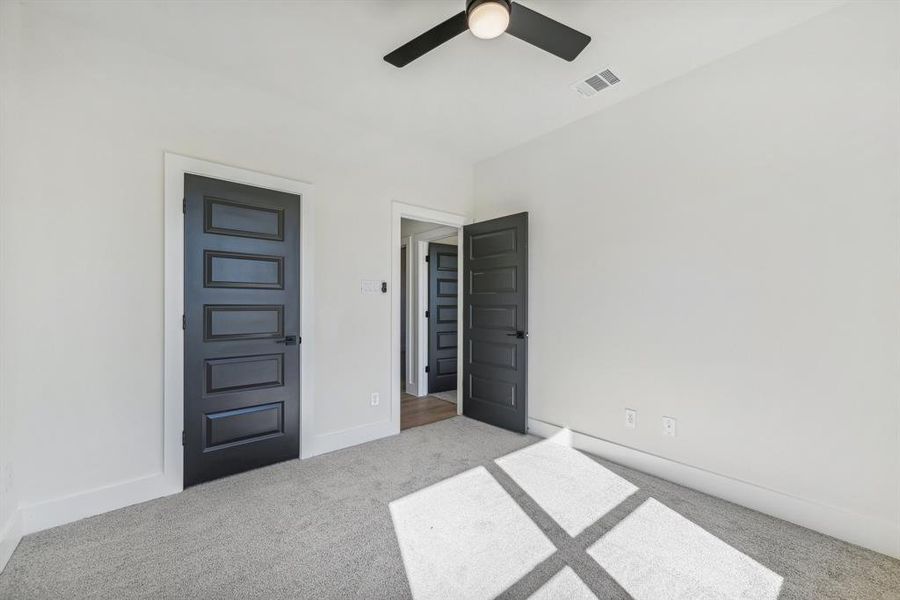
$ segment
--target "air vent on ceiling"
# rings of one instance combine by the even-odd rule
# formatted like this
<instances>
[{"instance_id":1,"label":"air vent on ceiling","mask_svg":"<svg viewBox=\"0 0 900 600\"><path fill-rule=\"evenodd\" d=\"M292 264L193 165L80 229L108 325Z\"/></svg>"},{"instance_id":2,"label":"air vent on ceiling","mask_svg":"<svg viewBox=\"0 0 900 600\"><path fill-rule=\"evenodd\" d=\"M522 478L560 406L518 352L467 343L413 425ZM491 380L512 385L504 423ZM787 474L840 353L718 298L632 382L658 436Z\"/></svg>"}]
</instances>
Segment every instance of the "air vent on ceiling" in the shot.
<instances>
[{"instance_id":1,"label":"air vent on ceiling","mask_svg":"<svg viewBox=\"0 0 900 600\"><path fill-rule=\"evenodd\" d=\"M590 75L583 80L572 85L571 87L584 97L590 97L604 89L621 81L617 76L608 69Z\"/></svg>"},{"instance_id":2,"label":"air vent on ceiling","mask_svg":"<svg viewBox=\"0 0 900 600\"><path fill-rule=\"evenodd\" d=\"M608 83L598 75L593 75L584 82L595 90L595 91L599 91L608 86Z\"/></svg>"},{"instance_id":3,"label":"air vent on ceiling","mask_svg":"<svg viewBox=\"0 0 900 600\"><path fill-rule=\"evenodd\" d=\"M600 73L600 76L606 80L610 85L617 83L621 80L608 69L606 69Z\"/></svg>"}]
</instances>

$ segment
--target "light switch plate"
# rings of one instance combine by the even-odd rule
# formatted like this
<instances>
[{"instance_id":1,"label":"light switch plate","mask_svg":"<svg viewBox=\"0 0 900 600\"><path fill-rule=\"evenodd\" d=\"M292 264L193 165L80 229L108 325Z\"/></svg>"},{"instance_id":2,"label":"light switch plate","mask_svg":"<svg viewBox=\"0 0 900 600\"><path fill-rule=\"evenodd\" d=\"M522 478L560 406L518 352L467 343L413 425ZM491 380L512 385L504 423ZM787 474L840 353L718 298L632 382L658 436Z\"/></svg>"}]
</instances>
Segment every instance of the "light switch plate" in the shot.
<instances>
[{"instance_id":1,"label":"light switch plate","mask_svg":"<svg viewBox=\"0 0 900 600\"><path fill-rule=\"evenodd\" d=\"M382 280L361 280L361 292L364 294L380 294L382 290Z\"/></svg>"}]
</instances>

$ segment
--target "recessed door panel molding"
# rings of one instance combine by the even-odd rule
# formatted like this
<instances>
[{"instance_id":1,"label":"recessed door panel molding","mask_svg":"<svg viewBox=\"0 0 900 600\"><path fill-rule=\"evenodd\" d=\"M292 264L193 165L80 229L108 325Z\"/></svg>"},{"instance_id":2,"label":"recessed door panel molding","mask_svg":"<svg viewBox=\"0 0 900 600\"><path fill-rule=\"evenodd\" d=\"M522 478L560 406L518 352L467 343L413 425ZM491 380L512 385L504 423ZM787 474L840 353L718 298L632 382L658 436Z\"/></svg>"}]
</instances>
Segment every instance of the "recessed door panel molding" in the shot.
<instances>
[{"instance_id":1,"label":"recessed door panel molding","mask_svg":"<svg viewBox=\"0 0 900 600\"><path fill-rule=\"evenodd\" d=\"M435 312L435 318L438 324L457 324L458 318L458 313L457 306L455 303L452 305L442 306L438 306ZM457 300L454 296L453 301Z\"/></svg>"},{"instance_id":2,"label":"recessed door panel molding","mask_svg":"<svg viewBox=\"0 0 900 600\"><path fill-rule=\"evenodd\" d=\"M437 286L436 295L441 298L451 298L456 299L458 294L458 281L456 278L450 279L438 278L436 284Z\"/></svg>"},{"instance_id":3,"label":"recessed door panel molding","mask_svg":"<svg viewBox=\"0 0 900 600\"><path fill-rule=\"evenodd\" d=\"M455 246L446 245L447 247L455 249L453 252L445 251L438 251L435 255L435 260L437 269L439 272L443 271L447 271L455 273L458 269L458 253Z\"/></svg>"},{"instance_id":4,"label":"recessed door panel molding","mask_svg":"<svg viewBox=\"0 0 900 600\"><path fill-rule=\"evenodd\" d=\"M514 370L518 367L517 354L517 343L511 343L493 342L482 340L473 340L469 339L469 360L472 365L485 365Z\"/></svg>"},{"instance_id":5,"label":"recessed door panel molding","mask_svg":"<svg viewBox=\"0 0 900 600\"><path fill-rule=\"evenodd\" d=\"M206 381L206 394L211 394L254 390L275 387L280 387L284 385L284 353L275 354L206 359L205 363Z\"/></svg>"},{"instance_id":6,"label":"recessed door panel molding","mask_svg":"<svg viewBox=\"0 0 900 600\"><path fill-rule=\"evenodd\" d=\"M468 389L470 398L482 402L487 402L497 406L513 410L516 406L516 384L509 382L492 379L488 379L470 375L468 379L469 384Z\"/></svg>"},{"instance_id":7,"label":"recessed door panel molding","mask_svg":"<svg viewBox=\"0 0 900 600\"><path fill-rule=\"evenodd\" d=\"M458 346L458 336L457 332L441 332L437 334L437 350L456 349Z\"/></svg>"},{"instance_id":8,"label":"recessed door panel molding","mask_svg":"<svg viewBox=\"0 0 900 600\"><path fill-rule=\"evenodd\" d=\"M463 279L463 313L465 317L463 333L463 411L466 416L521 433L527 432L527 357L528 335L527 309L528 275L528 213L522 213L465 226L463 233L463 245L465 256Z\"/></svg>"},{"instance_id":9,"label":"recessed door panel molding","mask_svg":"<svg viewBox=\"0 0 900 600\"><path fill-rule=\"evenodd\" d=\"M488 232L478 235L472 237L469 246L469 259L484 259L507 255L514 255L517 249L516 242L516 228L510 228L497 231Z\"/></svg>"},{"instance_id":10,"label":"recessed door panel molding","mask_svg":"<svg viewBox=\"0 0 900 600\"><path fill-rule=\"evenodd\" d=\"M489 269L473 270L470 273L470 292L473 294L482 294L513 293L517 291L517 266L504 266Z\"/></svg>"},{"instance_id":11,"label":"recessed door panel molding","mask_svg":"<svg viewBox=\"0 0 900 600\"><path fill-rule=\"evenodd\" d=\"M184 174L184 240L183 483L184 487L300 456L300 196L194 175Z\"/></svg>"},{"instance_id":12,"label":"recessed door panel molding","mask_svg":"<svg viewBox=\"0 0 900 600\"><path fill-rule=\"evenodd\" d=\"M284 289L284 257L208 250L204 254L204 286L210 288L280 289Z\"/></svg>"},{"instance_id":13,"label":"recessed door panel molding","mask_svg":"<svg viewBox=\"0 0 900 600\"><path fill-rule=\"evenodd\" d=\"M282 241L284 240L284 210L280 208L275 208L212 197L205 197L204 222L204 232L213 234Z\"/></svg>"},{"instance_id":14,"label":"recessed door panel molding","mask_svg":"<svg viewBox=\"0 0 900 600\"><path fill-rule=\"evenodd\" d=\"M278 338L284 337L284 305L204 305L204 320L205 326L204 339L211 342L255 339Z\"/></svg>"},{"instance_id":15,"label":"recessed door panel molding","mask_svg":"<svg viewBox=\"0 0 900 600\"><path fill-rule=\"evenodd\" d=\"M458 363L456 357L451 358L445 358L437 360L437 374L440 376L446 376L451 375L455 377L458 371Z\"/></svg>"},{"instance_id":16,"label":"recessed door panel molding","mask_svg":"<svg viewBox=\"0 0 900 600\"><path fill-rule=\"evenodd\" d=\"M469 317L467 321L467 327L471 329L514 331L516 330L518 319L517 305L477 305L469 304L467 313Z\"/></svg>"},{"instance_id":17,"label":"recessed door panel molding","mask_svg":"<svg viewBox=\"0 0 900 600\"><path fill-rule=\"evenodd\" d=\"M213 451L241 444L248 444L282 434L284 425L283 402L269 404L236 409L207 414L205 421L205 446L204 451Z\"/></svg>"}]
</instances>

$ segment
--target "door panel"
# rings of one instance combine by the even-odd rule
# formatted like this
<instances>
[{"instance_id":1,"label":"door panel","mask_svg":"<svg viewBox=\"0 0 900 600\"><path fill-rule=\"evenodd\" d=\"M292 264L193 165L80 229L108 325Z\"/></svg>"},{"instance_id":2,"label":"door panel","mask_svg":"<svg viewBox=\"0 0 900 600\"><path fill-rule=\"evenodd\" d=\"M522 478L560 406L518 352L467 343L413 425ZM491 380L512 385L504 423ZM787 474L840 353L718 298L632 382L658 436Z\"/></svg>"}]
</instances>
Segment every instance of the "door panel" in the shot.
<instances>
[{"instance_id":1,"label":"door panel","mask_svg":"<svg viewBox=\"0 0 900 600\"><path fill-rule=\"evenodd\" d=\"M457 386L458 361L457 338L458 328L458 248L452 245L429 243L429 260L428 342L428 393L454 390Z\"/></svg>"},{"instance_id":2,"label":"door panel","mask_svg":"<svg viewBox=\"0 0 900 600\"><path fill-rule=\"evenodd\" d=\"M204 266L206 288L219 287L263 289L284 289L284 258L279 256L270 256L214 251L206 251Z\"/></svg>"},{"instance_id":3,"label":"door panel","mask_svg":"<svg viewBox=\"0 0 900 600\"><path fill-rule=\"evenodd\" d=\"M284 215L283 208L261 206L255 203L244 203L226 200L206 195L204 202L205 208L204 229L206 233L274 240L284 241Z\"/></svg>"},{"instance_id":4,"label":"door panel","mask_svg":"<svg viewBox=\"0 0 900 600\"><path fill-rule=\"evenodd\" d=\"M242 390L244 391L284 385L284 354L271 354L245 357L222 358L206 360L206 394L210 394Z\"/></svg>"},{"instance_id":5,"label":"door panel","mask_svg":"<svg viewBox=\"0 0 900 600\"><path fill-rule=\"evenodd\" d=\"M463 326L463 411L466 416L522 433L527 430L527 298L528 252L528 214L522 213L464 227Z\"/></svg>"},{"instance_id":6,"label":"door panel","mask_svg":"<svg viewBox=\"0 0 900 600\"><path fill-rule=\"evenodd\" d=\"M233 446L241 442L248 443L283 433L283 403L270 404L243 408L206 415L207 451L225 446Z\"/></svg>"},{"instance_id":7,"label":"door panel","mask_svg":"<svg viewBox=\"0 0 900 600\"><path fill-rule=\"evenodd\" d=\"M299 456L299 347L296 342L299 331L299 196L191 175L185 175L185 307L184 486L194 484Z\"/></svg>"},{"instance_id":8,"label":"door panel","mask_svg":"<svg viewBox=\"0 0 900 600\"><path fill-rule=\"evenodd\" d=\"M223 341L241 339L280 338L284 336L284 305L206 305L203 307L205 318L204 341Z\"/></svg>"}]
</instances>

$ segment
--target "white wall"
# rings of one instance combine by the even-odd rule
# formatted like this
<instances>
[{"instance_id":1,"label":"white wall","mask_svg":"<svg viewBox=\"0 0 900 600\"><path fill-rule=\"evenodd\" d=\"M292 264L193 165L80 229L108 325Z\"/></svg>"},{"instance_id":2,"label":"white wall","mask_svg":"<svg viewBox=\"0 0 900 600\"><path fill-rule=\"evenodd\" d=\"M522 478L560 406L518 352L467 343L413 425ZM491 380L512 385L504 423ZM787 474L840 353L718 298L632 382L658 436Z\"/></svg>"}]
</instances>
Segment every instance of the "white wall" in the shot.
<instances>
[{"instance_id":1,"label":"white wall","mask_svg":"<svg viewBox=\"0 0 900 600\"><path fill-rule=\"evenodd\" d=\"M0 233L0 314L0 570L4 566L19 540L20 534L17 509L18 499L13 460L14 450L14 415L12 401L4 386L8 350L2 342L7 336L5 317L7 311L3 289L9 286L4 260L9 254L5 236ZM3 2L0 6L0 199L6 196L5 183L10 175L7 158L12 156L15 151L15 145L12 139L1 133L8 129L14 121L11 105L17 88L12 84L17 72L19 52L18 39L20 14L17 4ZM4 203L0 201L0 232L2 232L7 219Z\"/></svg>"},{"instance_id":2,"label":"white wall","mask_svg":"<svg viewBox=\"0 0 900 600\"><path fill-rule=\"evenodd\" d=\"M444 228L445 226L433 223L403 218L401 221L401 238L405 238L409 236L434 230Z\"/></svg>"},{"instance_id":3,"label":"white wall","mask_svg":"<svg viewBox=\"0 0 900 600\"><path fill-rule=\"evenodd\" d=\"M458 245L458 236L451 236L449 237L435 240L431 243L436 243L450 245Z\"/></svg>"},{"instance_id":4,"label":"white wall","mask_svg":"<svg viewBox=\"0 0 900 600\"><path fill-rule=\"evenodd\" d=\"M14 106L5 106L4 115L15 114L2 131L2 161L2 338L2 419L15 418L18 489L22 508L159 472L162 467L163 347L163 151L170 151L309 182L316 187L314 428L326 447L328 438L356 439L385 430L391 403L369 406L371 391L388 399L391 387L390 295L360 295L360 279L390 279L392 200L471 214L472 166L435 151L333 119L295 103L78 28L30 3L21 7L21 39L14 78L3 86L17 88ZM4 23L16 4L2 2Z\"/></svg>"},{"instance_id":5,"label":"white wall","mask_svg":"<svg viewBox=\"0 0 900 600\"><path fill-rule=\"evenodd\" d=\"M549 135L476 166L476 220L527 210L530 214L530 416L801 499L853 524L808 523L900 557L900 258L900 4L896 3L858 2L839 9ZM678 438L661 436L662 415L678 418ZM623 428L623 411L627 406L638 411L638 428Z\"/></svg>"}]
</instances>

